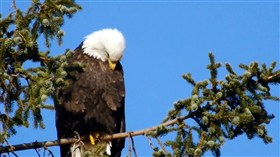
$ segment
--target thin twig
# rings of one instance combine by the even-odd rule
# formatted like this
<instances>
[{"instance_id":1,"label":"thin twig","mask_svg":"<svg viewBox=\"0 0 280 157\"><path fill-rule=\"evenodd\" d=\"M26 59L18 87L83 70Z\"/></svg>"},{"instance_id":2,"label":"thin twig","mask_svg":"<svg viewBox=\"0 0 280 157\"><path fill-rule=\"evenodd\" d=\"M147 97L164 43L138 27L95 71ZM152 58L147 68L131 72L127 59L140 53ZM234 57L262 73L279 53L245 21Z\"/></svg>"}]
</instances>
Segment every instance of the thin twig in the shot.
<instances>
[{"instance_id":1,"label":"thin twig","mask_svg":"<svg viewBox=\"0 0 280 157\"><path fill-rule=\"evenodd\" d=\"M132 157L132 149L130 137L130 135L129 133L128 140L128 157Z\"/></svg>"},{"instance_id":2,"label":"thin twig","mask_svg":"<svg viewBox=\"0 0 280 157\"><path fill-rule=\"evenodd\" d=\"M151 136L146 136L148 140L150 146L152 150L157 151L158 148L154 146L150 137Z\"/></svg>"},{"instance_id":3,"label":"thin twig","mask_svg":"<svg viewBox=\"0 0 280 157\"><path fill-rule=\"evenodd\" d=\"M204 130L201 134L200 140L198 146L199 149L202 150L202 146L203 146L206 135L206 133Z\"/></svg>"},{"instance_id":4,"label":"thin twig","mask_svg":"<svg viewBox=\"0 0 280 157\"><path fill-rule=\"evenodd\" d=\"M36 152L38 156L38 157L42 157L41 156L39 152L35 147L34 149Z\"/></svg>"},{"instance_id":5,"label":"thin twig","mask_svg":"<svg viewBox=\"0 0 280 157\"><path fill-rule=\"evenodd\" d=\"M134 141L132 136L130 136L130 138L132 145L132 149L134 153L134 156L137 157L137 155L135 146Z\"/></svg>"},{"instance_id":6,"label":"thin twig","mask_svg":"<svg viewBox=\"0 0 280 157\"><path fill-rule=\"evenodd\" d=\"M43 157L47 156L46 155L45 156L47 148L44 148Z\"/></svg>"},{"instance_id":7,"label":"thin twig","mask_svg":"<svg viewBox=\"0 0 280 157\"><path fill-rule=\"evenodd\" d=\"M10 146L10 145L7 139L5 137L4 140L6 144L6 145ZM13 151L10 152L16 157L18 157L18 155ZM8 152L8 156L10 157L10 154Z\"/></svg>"},{"instance_id":8,"label":"thin twig","mask_svg":"<svg viewBox=\"0 0 280 157\"><path fill-rule=\"evenodd\" d=\"M17 9L15 0L12 0L12 6L11 7L16 10Z\"/></svg>"},{"instance_id":9,"label":"thin twig","mask_svg":"<svg viewBox=\"0 0 280 157\"><path fill-rule=\"evenodd\" d=\"M160 141L158 137L155 137L158 143L164 152L165 154L169 154L162 142Z\"/></svg>"},{"instance_id":10,"label":"thin twig","mask_svg":"<svg viewBox=\"0 0 280 157\"><path fill-rule=\"evenodd\" d=\"M11 153L16 157L19 157L16 153L12 151ZM10 155L9 154L9 156L10 156Z\"/></svg>"},{"instance_id":11,"label":"thin twig","mask_svg":"<svg viewBox=\"0 0 280 157\"><path fill-rule=\"evenodd\" d=\"M52 156L50 157L55 157L52 151L48 149L46 150L50 153L48 154Z\"/></svg>"}]
</instances>

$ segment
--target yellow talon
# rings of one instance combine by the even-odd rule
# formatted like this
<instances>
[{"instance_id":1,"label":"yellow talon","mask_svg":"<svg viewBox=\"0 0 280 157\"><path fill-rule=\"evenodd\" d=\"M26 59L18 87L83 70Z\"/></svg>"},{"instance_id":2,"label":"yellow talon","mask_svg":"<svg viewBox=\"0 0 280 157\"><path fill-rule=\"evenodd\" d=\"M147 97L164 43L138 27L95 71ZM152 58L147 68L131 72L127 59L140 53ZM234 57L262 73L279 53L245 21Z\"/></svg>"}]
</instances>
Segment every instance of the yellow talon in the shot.
<instances>
[{"instance_id":1,"label":"yellow talon","mask_svg":"<svg viewBox=\"0 0 280 157\"><path fill-rule=\"evenodd\" d=\"M96 138L99 138L100 135L99 135L99 133L93 133L93 135L91 134L89 135L89 138L92 145L95 145L97 143L95 141ZM94 136L93 135L94 135Z\"/></svg>"},{"instance_id":2,"label":"yellow talon","mask_svg":"<svg viewBox=\"0 0 280 157\"><path fill-rule=\"evenodd\" d=\"M92 145L95 145L95 141L93 136L90 134L89 137L90 141Z\"/></svg>"}]
</instances>

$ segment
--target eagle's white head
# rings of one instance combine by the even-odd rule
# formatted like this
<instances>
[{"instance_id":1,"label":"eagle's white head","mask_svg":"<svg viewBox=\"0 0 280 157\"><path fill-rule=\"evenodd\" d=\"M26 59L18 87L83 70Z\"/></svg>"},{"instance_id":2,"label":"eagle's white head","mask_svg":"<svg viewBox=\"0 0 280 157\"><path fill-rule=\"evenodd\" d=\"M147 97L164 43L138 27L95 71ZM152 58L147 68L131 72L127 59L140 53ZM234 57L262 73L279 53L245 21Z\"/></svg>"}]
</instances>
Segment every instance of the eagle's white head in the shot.
<instances>
[{"instance_id":1,"label":"eagle's white head","mask_svg":"<svg viewBox=\"0 0 280 157\"><path fill-rule=\"evenodd\" d=\"M116 29L111 29L107 28L109 29L103 29L92 33L85 37L85 39L82 46L83 52L84 53L97 59L100 59L105 62L105 61L109 61L110 68L114 70L117 62L121 60L125 47L125 39L121 32Z\"/></svg>"}]
</instances>

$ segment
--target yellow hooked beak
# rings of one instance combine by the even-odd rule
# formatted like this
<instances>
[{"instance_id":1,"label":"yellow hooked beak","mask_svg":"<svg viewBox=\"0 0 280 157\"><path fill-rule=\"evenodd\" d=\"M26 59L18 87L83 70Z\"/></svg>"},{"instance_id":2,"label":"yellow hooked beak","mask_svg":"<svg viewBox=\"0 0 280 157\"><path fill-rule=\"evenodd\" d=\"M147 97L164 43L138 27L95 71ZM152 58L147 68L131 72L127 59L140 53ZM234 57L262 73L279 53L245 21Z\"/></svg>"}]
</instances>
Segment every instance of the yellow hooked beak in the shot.
<instances>
[{"instance_id":1,"label":"yellow hooked beak","mask_svg":"<svg viewBox=\"0 0 280 157\"><path fill-rule=\"evenodd\" d=\"M108 60L109 66L111 70L115 70L116 66L116 63L118 62L112 62L109 58Z\"/></svg>"}]
</instances>

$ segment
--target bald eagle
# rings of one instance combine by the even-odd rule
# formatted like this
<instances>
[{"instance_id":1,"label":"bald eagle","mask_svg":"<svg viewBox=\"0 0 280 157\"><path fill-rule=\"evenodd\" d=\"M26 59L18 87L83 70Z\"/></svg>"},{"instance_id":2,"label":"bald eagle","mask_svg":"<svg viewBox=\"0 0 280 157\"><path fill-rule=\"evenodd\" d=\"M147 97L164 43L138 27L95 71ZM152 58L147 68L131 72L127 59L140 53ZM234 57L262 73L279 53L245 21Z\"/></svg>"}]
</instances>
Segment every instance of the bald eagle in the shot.
<instances>
[{"instance_id":1,"label":"bald eagle","mask_svg":"<svg viewBox=\"0 0 280 157\"><path fill-rule=\"evenodd\" d=\"M64 138L73 137L74 133L78 133L80 137L85 137L83 143L85 150L93 150L95 145L91 138L92 137L100 136L103 134L109 134L125 132L125 89L122 65L120 63L125 47L125 40L123 34L116 29L104 29L92 33L85 37L85 39L75 50L72 57L66 61L69 65L76 63L74 62L79 62L85 65L82 71L77 72L66 77L65 80L68 85L64 88L57 88L55 94L56 125L58 138ZM120 156L125 143L124 139L118 139L107 142L106 149L107 156L115 157ZM83 153L77 152L73 149L73 145L60 145L61 157L68 157L79 156Z\"/></svg>"}]
</instances>

